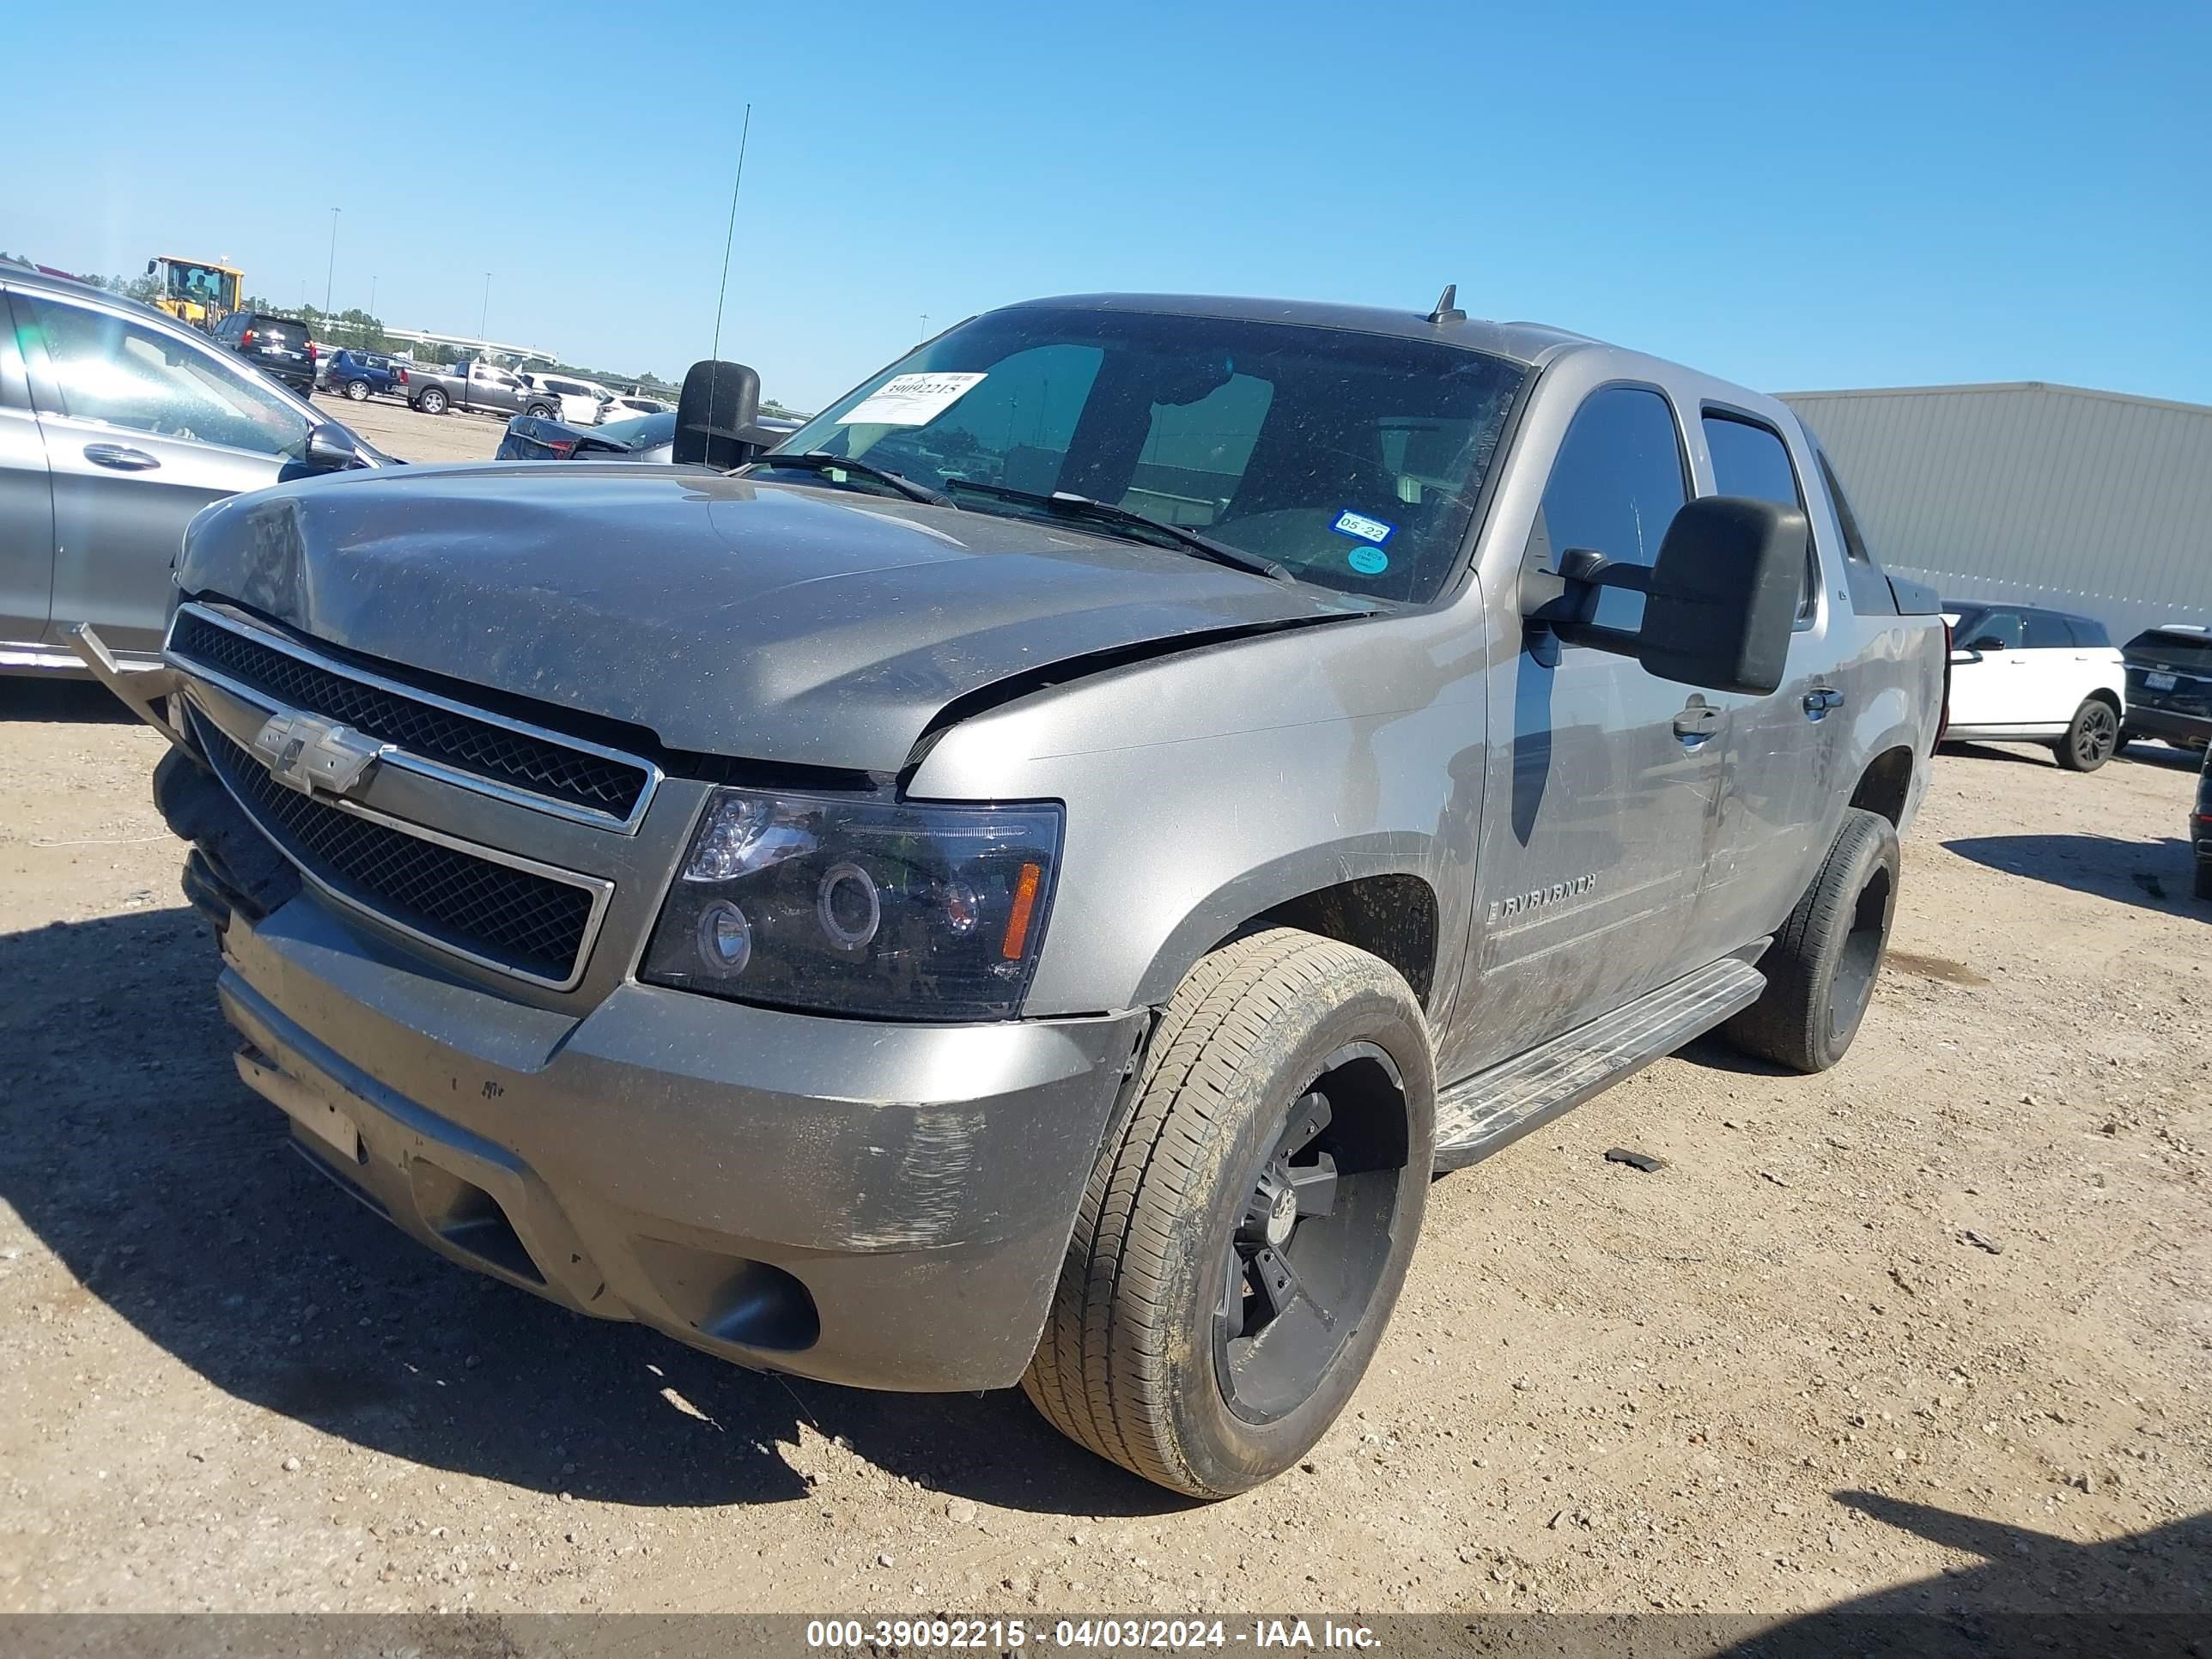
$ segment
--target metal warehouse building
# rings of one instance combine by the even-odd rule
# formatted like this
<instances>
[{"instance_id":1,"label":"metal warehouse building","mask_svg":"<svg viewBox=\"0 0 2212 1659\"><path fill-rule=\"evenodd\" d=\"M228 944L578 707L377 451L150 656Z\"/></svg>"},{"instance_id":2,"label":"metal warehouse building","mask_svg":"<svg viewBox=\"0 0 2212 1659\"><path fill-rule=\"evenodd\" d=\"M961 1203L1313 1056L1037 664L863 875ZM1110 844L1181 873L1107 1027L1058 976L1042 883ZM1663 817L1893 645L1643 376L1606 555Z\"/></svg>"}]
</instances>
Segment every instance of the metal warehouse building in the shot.
<instances>
[{"instance_id":1,"label":"metal warehouse building","mask_svg":"<svg viewBox=\"0 0 2212 1659\"><path fill-rule=\"evenodd\" d=\"M2212 623L2212 408L2038 382L1783 393L1827 450L1872 548L1887 567L1936 586L1947 599L2007 599L2074 611L2100 618L2120 641L2146 625L2172 621Z\"/></svg>"}]
</instances>

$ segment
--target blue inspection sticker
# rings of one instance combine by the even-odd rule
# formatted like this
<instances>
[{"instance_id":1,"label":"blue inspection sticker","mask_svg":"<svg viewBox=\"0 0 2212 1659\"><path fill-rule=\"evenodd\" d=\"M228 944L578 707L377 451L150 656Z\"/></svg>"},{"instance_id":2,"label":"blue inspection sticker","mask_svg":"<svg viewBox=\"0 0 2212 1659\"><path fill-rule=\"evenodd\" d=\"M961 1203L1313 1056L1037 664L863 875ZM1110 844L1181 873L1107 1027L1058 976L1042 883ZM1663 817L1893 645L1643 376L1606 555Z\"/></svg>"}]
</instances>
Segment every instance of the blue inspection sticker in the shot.
<instances>
[{"instance_id":1,"label":"blue inspection sticker","mask_svg":"<svg viewBox=\"0 0 2212 1659\"><path fill-rule=\"evenodd\" d=\"M1386 544L1397 526L1349 509L1345 509L1330 527L1336 532L1356 538L1378 547Z\"/></svg>"},{"instance_id":2,"label":"blue inspection sticker","mask_svg":"<svg viewBox=\"0 0 2212 1659\"><path fill-rule=\"evenodd\" d=\"M1351 550L1347 556L1347 562L1354 571L1364 575L1379 575L1388 568L1389 556L1377 547L1362 546Z\"/></svg>"}]
</instances>

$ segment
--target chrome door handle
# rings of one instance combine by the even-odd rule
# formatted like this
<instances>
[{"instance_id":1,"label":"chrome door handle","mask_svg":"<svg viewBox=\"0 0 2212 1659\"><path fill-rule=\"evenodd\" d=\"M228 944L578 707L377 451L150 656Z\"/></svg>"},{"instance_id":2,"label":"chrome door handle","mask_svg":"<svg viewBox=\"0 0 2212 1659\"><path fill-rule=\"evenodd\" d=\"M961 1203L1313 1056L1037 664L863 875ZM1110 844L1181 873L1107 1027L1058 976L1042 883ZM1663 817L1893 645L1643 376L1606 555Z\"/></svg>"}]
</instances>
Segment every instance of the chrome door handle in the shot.
<instances>
[{"instance_id":1,"label":"chrome door handle","mask_svg":"<svg viewBox=\"0 0 2212 1659\"><path fill-rule=\"evenodd\" d=\"M85 459L95 465L114 470L131 471L157 469L161 464L155 457L140 449L125 446L102 442L86 445L82 451Z\"/></svg>"},{"instance_id":2,"label":"chrome door handle","mask_svg":"<svg viewBox=\"0 0 2212 1659\"><path fill-rule=\"evenodd\" d=\"M1823 719L1827 713L1844 705L1844 693L1832 689L1820 688L1806 693L1802 700L1802 706L1807 717L1814 721Z\"/></svg>"}]
</instances>

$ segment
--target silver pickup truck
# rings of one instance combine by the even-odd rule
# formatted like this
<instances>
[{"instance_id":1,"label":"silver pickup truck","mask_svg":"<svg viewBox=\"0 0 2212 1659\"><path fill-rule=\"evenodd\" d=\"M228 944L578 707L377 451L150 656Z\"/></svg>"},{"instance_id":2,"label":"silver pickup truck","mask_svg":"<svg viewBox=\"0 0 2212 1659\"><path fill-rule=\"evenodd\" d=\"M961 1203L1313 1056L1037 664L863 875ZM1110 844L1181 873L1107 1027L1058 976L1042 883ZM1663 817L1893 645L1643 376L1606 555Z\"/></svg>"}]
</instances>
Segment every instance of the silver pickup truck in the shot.
<instances>
[{"instance_id":1,"label":"silver pickup truck","mask_svg":"<svg viewBox=\"0 0 2212 1659\"><path fill-rule=\"evenodd\" d=\"M463 358L446 369L432 365L410 365L408 396L411 406L422 412L439 415L454 410L513 416L520 414L557 419L561 413L561 398L552 392L541 392L515 373L482 358Z\"/></svg>"},{"instance_id":2,"label":"silver pickup truck","mask_svg":"<svg viewBox=\"0 0 2212 1659\"><path fill-rule=\"evenodd\" d=\"M307 1158L434 1250L586 1314L635 1320L737 1362L884 1389L1024 1388L1079 1443L1176 1492L1215 1498L1261 1483L1300 1458L1345 1405L1377 1346L1414 1248L1432 1175L1476 1162L1707 1030L1799 1072L1841 1060L1870 1001L1942 709L1948 652L1935 599L1875 562L1816 444L1780 402L1687 368L1543 326L1468 320L1446 297L1428 314L1265 301L1092 295L981 314L871 379L769 453L726 471L750 410L680 415L676 465L523 464L337 475L209 508L185 538L165 682L136 682L176 738L155 793L191 853L185 889L215 921L240 1074L287 1115Z\"/></svg>"}]
</instances>

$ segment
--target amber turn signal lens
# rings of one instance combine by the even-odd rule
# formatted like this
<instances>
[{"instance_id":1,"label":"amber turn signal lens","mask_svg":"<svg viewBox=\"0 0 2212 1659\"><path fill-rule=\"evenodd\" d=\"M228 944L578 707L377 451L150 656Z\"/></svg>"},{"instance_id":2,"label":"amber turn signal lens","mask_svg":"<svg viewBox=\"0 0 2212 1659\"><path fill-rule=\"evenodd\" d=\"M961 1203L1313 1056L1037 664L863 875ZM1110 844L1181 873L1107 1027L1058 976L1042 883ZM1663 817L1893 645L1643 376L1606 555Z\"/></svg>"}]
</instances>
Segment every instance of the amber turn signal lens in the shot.
<instances>
[{"instance_id":1,"label":"amber turn signal lens","mask_svg":"<svg viewBox=\"0 0 2212 1659\"><path fill-rule=\"evenodd\" d=\"M1001 947L1002 957L1008 961L1019 961L1024 955L1027 935L1042 876L1041 867L1036 863L1024 863L1021 867L1012 896L1012 906Z\"/></svg>"}]
</instances>

